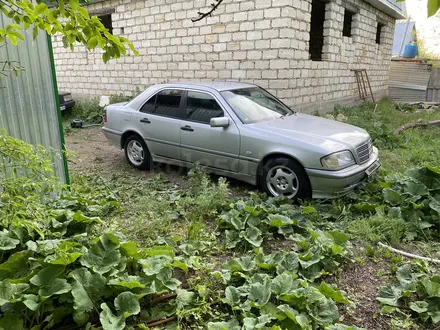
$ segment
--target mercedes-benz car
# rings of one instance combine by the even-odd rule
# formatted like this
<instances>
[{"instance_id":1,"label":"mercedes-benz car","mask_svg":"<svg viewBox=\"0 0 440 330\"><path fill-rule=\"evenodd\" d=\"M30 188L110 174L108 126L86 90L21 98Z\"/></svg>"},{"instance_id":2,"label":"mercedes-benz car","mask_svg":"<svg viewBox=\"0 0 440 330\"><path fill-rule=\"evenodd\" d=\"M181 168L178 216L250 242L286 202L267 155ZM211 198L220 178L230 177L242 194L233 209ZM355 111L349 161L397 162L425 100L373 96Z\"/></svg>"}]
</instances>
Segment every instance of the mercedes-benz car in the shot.
<instances>
[{"instance_id":1,"label":"mercedes-benz car","mask_svg":"<svg viewBox=\"0 0 440 330\"><path fill-rule=\"evenodd\" d=\"M346 194L375 173L380 166L377 149L373 145L369 134L363 129L343 123L293 111L274 96L262 88L251 84L231 82L202 82L198 83L174 83L154 85L128 103L120 103L107 106L103 132L111 143L124 151L129 164L138 169L151 169L154 161L188 167L199 164L211 172L261 186L270 195L295 199L316 198L333 198Z\"/></svg>"}]
</instances>

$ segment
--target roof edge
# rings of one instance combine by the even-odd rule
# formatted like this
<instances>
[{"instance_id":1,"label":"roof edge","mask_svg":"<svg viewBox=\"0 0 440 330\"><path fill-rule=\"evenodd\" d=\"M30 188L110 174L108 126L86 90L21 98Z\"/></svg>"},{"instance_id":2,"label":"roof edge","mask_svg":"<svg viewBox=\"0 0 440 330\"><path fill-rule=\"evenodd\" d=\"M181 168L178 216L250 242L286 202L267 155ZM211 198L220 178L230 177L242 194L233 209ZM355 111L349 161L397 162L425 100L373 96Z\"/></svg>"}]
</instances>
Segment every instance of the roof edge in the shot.
<instances>
[{"instance_id":1,"label":"roof edge","mask_svg":"<svg viewBox=\"0 0 440 330\"><path fill-rule=\"evenodd\" d=\"M401 9L395 6L394 6L389 2L385 0L364 0L369 3L376 8L396 19L405 19L408 17L406 17Z\"/></svg>"}]
</instances>

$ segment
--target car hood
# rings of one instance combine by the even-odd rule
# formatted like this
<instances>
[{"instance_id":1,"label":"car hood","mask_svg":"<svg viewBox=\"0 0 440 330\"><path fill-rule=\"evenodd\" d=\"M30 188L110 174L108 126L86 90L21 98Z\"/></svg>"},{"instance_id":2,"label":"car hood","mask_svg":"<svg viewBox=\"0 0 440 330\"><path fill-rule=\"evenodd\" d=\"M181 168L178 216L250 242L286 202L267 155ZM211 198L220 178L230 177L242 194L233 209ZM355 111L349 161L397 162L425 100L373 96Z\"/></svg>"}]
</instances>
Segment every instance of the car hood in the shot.
<instances>
[{"instance_id":1,"label":"car hood","mask_svg":"<svg viewBox=\"0 0 440 330\"><path fill-rule=\"evenodd\" d=\"M268 133L279 135L289 138L293 138L302 141L321 147L331 152L339 151L345 149L354 149L361 144L366 142L370 137L367 131L358 127L332 120L316 116L299 113L296 113L290 116L284 117L274 120L252 124L256 129L264 131Z\"/></svg>"}]
</instances>

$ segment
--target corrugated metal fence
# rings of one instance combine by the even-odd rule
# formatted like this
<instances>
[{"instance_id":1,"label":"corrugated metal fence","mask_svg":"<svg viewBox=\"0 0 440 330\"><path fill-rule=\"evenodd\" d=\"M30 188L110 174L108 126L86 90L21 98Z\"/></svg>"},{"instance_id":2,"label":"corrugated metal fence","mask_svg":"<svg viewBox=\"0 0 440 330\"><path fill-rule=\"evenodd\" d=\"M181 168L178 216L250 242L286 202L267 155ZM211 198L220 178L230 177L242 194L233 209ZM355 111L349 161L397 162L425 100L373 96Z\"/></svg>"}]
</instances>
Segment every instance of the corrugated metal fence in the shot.
<instances>
[{"instance_id":1,"label":"corrugated metal fence","mask_svg":"<svg viewBox=\"0 0 440 330\"><path fill-rule=\"evenodd\" d=\"M426 100L429 102L440 102L440 68L433 68L431 74L430 79L428 85L427 92L427 96Z\"/></svg>"},{"instance_id":2,"label":"corrugated metal fence","mask_svg":"<svg viewBox=\"0 0 440 330\"><path fill-rule=\"evenodd\" d=\"M7 77L0 76L0 127L6 130L10 135L35 145L40 144L48 148L52 148L56 150L62 150L62 138L59 126L57 101L55 95L54 79L52 73L51 59L48 44L48 39L45 33L40 33L34 41L32 37L32 28L25 33L25 42L20 42L17 47L9 43L0 45L0 61L19 61L25 70L16 77L10 72ZM65 161L57 157L54 161L54 168L57 176L66 183L67 177L65 170ZM8 24L12 22L0 13L0 28L4 28Z\"/></svg>"},{"instance_id":3,"label":"corrugated metal fence","mask_svg":"<svg viewBox=\"0 0 440 330\"><path fill-rule=\"evenodd\" d=\"M421 102L426 100L426 97L428 82L430 78L432 66L428 64L417 62L396 61L392 60L390 68L389 95L395 102Z\"/></svg>"}]
</instances>

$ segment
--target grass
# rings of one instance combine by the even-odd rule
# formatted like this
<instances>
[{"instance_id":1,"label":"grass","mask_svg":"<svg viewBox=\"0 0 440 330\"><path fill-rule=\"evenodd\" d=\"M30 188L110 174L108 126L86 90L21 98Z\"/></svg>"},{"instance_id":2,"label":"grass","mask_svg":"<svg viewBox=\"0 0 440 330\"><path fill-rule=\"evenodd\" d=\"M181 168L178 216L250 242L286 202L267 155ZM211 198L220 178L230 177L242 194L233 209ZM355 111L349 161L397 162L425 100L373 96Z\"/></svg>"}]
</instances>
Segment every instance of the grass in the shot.
<instances>
[{"instance_id":1,"label":"grass","mask_svg":"<svg viewBox=\"0 0 440 330\"><path fill-rule=\"evenodd\" d=\"M92 172L84 170L72 174L72 190L92 192L98 196L110 193L121 202L122 208L118 214L107 218L102 230L118 230L144 247L161 243L180 244L188 240L200 242L198 253L209 262L220 264L232 254L240 255L242 251L227 251L219 242L220 233L217 227L217 217L230 208L230 203L239 196L249 203L254 199L261 196L254 188L229 187L228 182L196 170L189 173L182 182L177 182L163 173L146 178L136 171L124 167L119 171L111 174ZM315 224L322 230L342 229L350 234L356 245L352 252L353 260L368 260L354 265L341 266L341 270L350 274L350 268L357 269L353 276L362 276L362 281L354 281L348 276L342 276L341 285L348 287L360 305L367 304L366 308L351 306L346 317L361 326L372 324L368 329L395 329L397 324L410 323L409 329L415 329L419 324L406 320L407 315L379 316L379 304L374 300L379 284L390 280L390 276L384 278L383 274L393 274L397 264L404 261L390 252L383 253L375 244L380 241L420 254L438 258L439 243L424 241L411 242L411 226L403 219L375 212L361 214L353 211L353 199L347 198L331 201L312 201L307 204L318 209L318 214L330 214L329 218L321 217ZM340 107L335 110L335 115L341 113L346 117L348 123L364 128L371 134L375 145L379 148L382 165L379 176L383 177L392 172L401 171L427 163L437 165L440 158L440 127L418 128L409 129L397 137L392 132L400 126L412 121L440 119L440 110L421 111L408 107L397 107L388 99L379 102L376 111L370 102L356 107ZM289 241L270 240L270 251L285 250L293 244ZM74 114L92 113L96 108L94 103L80 103ZM209 278L208 274L201 273L189 280L190 286L195 277L197 285L203 285ZM385 255L389 255L393 263L380 261ZM94 157L94 163L102 163L102 157ZM370 320L377 315L380 326Z\"/></svg>"},{"instance_id":2,"label":"grass","mask_svg":"<svg viewBox=\"0 0 440 330\"><path fill-rule=\"evenodd\" d=\"M100 119L98 116L104 115L104 108L99 105L100 102L98 97L90 99L78 99L75 104L73 108L68 109L62 112L62 120L64 132L67 136L72 133L72 129L70 124L73 119L88 120L86 124L96 123L100 121ZM125 102L131 100L134 96L126 96L121 94L119 95L114 95L110 96L110 104Z\"/></svg>"},{"instance_id":3,"label":"grass","mask_svg":"<svg viewBox=\"0 0 440 330\"><path fill-rule=\"evenodd\" d=\"M404 124L421 120L426 121L440 119L440 108L433 111L417 110L408 107L401 109L388 99L384 99L378 103L377 111L374 111L374 105L370 103L365 103L358 107L345 107L339 108L334 112L344 114L348 119L348 123L366 129L372 137L375 145L379 148L381 161L385 171L401 171L412 166L425 163L437 164L440 157L440 148L437 146L440 141L440 126L433 126L426 128L415 128L406 130L399 136L394 136L393 131Z\"/></svg>"}]
</instances>

